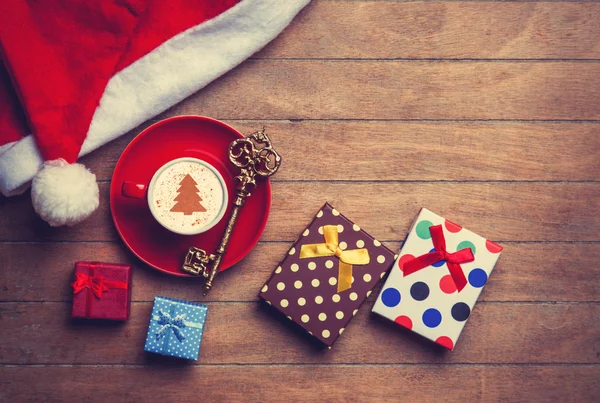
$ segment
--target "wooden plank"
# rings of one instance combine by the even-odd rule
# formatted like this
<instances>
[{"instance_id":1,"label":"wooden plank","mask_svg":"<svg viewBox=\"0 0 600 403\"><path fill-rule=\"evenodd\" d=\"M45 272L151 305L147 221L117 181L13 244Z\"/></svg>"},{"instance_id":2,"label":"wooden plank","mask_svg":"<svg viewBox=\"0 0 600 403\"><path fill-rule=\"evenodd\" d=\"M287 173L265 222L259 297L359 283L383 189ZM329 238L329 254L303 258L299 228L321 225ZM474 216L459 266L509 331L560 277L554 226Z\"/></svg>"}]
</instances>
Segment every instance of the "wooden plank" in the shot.
<instances>
[{"instance_id":1,"label":"wooden plank","mask_svg":"<svg viewBox=\"0 0 600 403\"><path fill-rule=\"evenodd\" d=\"M209 312L202 343L200 363L205 364L358 363L598 363L598 339L600 335L600 305L579 303L544 304L490 303L480 302L476 307L454 351L450 352L421 337L369 312L372 304L364 305L330 353L323 351L309 340L307 335L256 303L209 303ZM89 364L93 363L114 364L141 364L146 360L143 350L152 303L133 303L131 320L124 324L92 322L88 321L72 323L69 317L71 303L1 303L0 308L0 336L4 343L0 347L0 362L14 364Z\"/></svg>"},{"instance_id":2,"label":"wooden plank","mask_svg":"<svg viewBox=\"0 0 600 403\"><path fill-rule=\"evenodd\" d=\"M281 402L284 395L287 402L341 402L354 401L359 395L361 401L377 402L402 401L435 402L450 401L511 402L535 401L592 402L600 399L600 367L596 366L387 366L303 366L282 367L260 366L226 367L201 366L193 367L178 362L171 365L152 365L137 367L0 367L0 399L7 401L167 401L250 402Z\"/></svg>"},{"instance_id":3,"label":"wooden plank","mask_svg":"<svg viewBox=\"0 0 600 403\"><path fill-rule=\"evenodd\" d=\"M108 243L51 243L47 244L0 244L0 255L3 269L0 273L0 301L70 301L72 293L69 284L72 280L73 263L80 260L90 260L128 263L136 267L132 301L152 301L155 295L163 293L188 300L200 300L200 284L197 280L167 276L147 267L133 256L122 244ZM563 301L600 302L600 244L509 244L494 270L494 274L480 297L480 301ZM215 286L205 301L255 301L257 293L291 245L287 243L260 243L239 265L220 274ZM400 242L386 244L393 250L399 250ZM374 300L379 291L378 286L368 300Z\"/></svg>"},{"instance_id":4,"label":"wooden plank","mask_svg":"<svg viewBox=\"0 0 600 403\"><path fill-rule=\"evenodd\" d=\"M600 94L600 63L594 62L458 62L393 61L385 62L363 61L318 61L254 60L245 63L192 96L190 101L174 107L171 111L175 114L200 114L221 119L431 119L473 120L480 119L541 120L600 120L600 104L590 101L598 98Z\"/></svg>"},{"instance_id":5,"label":"wooden plank","mask_svg":"<svg viewBox=\"0 0 600 403\"><path fill-rule=\"evenodd\" d=\"M503 2L495 3L475 2L383 2L379 1L339 2L313 1L278 38L255 57L260 58L333 58L388 59L392 58L411 59L587 59L600 58L600 4L586 3L521 3Z\"/></svg>"},{"instance_id":6,"label":"wooden plank","mask_svg":"<svg viewBox=\"0 0 600 403\"><path fill-rule=\"evenodd\" d=\"M421 206L425 207L494 241L598 241L600 233L600 185L596 183L413 183L392 182L375 183L331 182L275 182L273 186L273 200L270 219L262 239L266 241L294 241L324 202L328 201L340 211L381 241L401 241ZM54 241L67 240L86 241L119 239L109 214L108 183L101 183L101 206L96 213L80 225L72 227L51 228L33 213L28 194L7 199L0 199L0 241L18 241L39 240ZM350 165L339 169L353 170Z\"/></svg>"},{"instance_id":7,"label":"wooden plank","mask_svg":"<svg viewBox=\"0 0 600 403\"><path fill-rule=\"evenodd\" d=\"M526 180L579 181L600 180L600 169L589 169L600 165L600 124L497 122L471 123L441 122L380 122L316 121L295 122L275 121L265 123L277 149L283 157L282 167L272 180L370 180L374 181L393 180ZM94 172L99 180L110 180L116 163L126 145L140 132L140 128L84 158L82 162ZM262 126L264 122L248 121L227 121L244 134L250 133ZM193 100L183 101L192 107ZM172 116L171 111L161 117Z\"/></svg>"}]
</instances>

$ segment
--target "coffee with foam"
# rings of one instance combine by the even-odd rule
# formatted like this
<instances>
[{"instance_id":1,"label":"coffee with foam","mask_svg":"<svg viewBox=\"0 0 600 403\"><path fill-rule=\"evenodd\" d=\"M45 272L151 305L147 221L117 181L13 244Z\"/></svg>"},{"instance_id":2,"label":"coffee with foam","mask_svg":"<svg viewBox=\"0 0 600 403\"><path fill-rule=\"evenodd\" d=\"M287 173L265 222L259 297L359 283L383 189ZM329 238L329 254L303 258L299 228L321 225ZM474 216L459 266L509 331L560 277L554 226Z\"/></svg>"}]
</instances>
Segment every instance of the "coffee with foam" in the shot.
<instances>
[{"instance_id":1,"label":"coffee with foam","mask_svg":"<svg viewBox=\"0 0 600 403\"><path fill-rule=\"evenodd\" d=\"M180 234L195 234L203 232L215 225L222 217L226 208L227 194L224 182L220 174L210 165L203 161L191 158L183 158L172 161L164 166L155 174L149 187L148 202L153 215L165 228Z\"/></svg>"}]
</instances>

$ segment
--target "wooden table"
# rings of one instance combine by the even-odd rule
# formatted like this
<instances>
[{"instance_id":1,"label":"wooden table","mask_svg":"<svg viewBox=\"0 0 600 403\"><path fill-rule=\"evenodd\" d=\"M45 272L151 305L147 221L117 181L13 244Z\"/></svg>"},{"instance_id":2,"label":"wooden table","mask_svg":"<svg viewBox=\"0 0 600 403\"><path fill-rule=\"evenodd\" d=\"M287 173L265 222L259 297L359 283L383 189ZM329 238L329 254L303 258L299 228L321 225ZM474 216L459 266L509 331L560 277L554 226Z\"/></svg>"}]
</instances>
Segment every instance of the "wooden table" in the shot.
<instances>
[{"instance_id":1,"label":"wooden table","mask_svg":"<svg viewBox=\"0 0 600 403\"><path fill-rule=\"evenodd\" d=\"M139 263L121 243L111 221L108 199L109 180L119 155L139 129L83 159L100 180L101 200L99 211L79 227L52 229L33 213L29 195L0 200L0 400L11 401L437 401L600 401L600 3L333 1L313 1L279 38L250 60L163 115L198 114L221 118L246 134L266 124L285 161L273 184L272 216L259 244L242 262L222 275L208 298L209 314L199 362L187 363L144 354L143 347L152 298L157 294L202 301L198 283L161 275ZM332 351L318 351L290 328L259 309L256 294L280 258L324 201L330 202L396 251L421 205L503 244L506 248L454 352L450 353L371 315L375 291ZM70 319L72 266L79 259L132 263L135 267L132 318L125 324L72 323Z\"/></svg>"}]
</instances>

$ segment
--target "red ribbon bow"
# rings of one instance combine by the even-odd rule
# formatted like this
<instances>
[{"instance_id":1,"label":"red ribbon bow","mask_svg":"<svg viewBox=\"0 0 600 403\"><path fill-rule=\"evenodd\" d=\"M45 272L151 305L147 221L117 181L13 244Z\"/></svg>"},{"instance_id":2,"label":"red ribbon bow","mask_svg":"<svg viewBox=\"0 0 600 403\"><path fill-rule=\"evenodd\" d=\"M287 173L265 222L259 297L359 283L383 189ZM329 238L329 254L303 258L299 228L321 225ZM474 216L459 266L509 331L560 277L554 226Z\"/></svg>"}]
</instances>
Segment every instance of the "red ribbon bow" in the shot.
<instances>
[{"instance_id":1,"label":"red ribbon bow","mask_svg":"<svg viewBox=\"0 0 600 403\"><path fill-rule=\"evenodd\" d=\"M459 292L467 285L467 280L461 267L460 264L474 261L474 256L471 248L465 248L453 253L449 253L446 249L446 243L443 231L442 225L436 225L429 228L435 251L417 257L408 261L403 264L403 271L404 275L408 275L420 270L442 260L446 261L450 274Z\"/></svg>"},{"instance_id":2,"label":"red ribbon bow","mask_svg":"<svg viewBox=\"0 0 600 403\"><path fill-rule=\"evenodd\" d=\"M97 276L93 275L91 276L81 273L76 273L75 281L71 284L73 288L73 293L76 294L86 288L89 288L95 296L99 299L102 297L102 293L109 290L109 288L127 289L127 284L123 282L105 281L103 276Z\"/></svg>"}]
</instances>

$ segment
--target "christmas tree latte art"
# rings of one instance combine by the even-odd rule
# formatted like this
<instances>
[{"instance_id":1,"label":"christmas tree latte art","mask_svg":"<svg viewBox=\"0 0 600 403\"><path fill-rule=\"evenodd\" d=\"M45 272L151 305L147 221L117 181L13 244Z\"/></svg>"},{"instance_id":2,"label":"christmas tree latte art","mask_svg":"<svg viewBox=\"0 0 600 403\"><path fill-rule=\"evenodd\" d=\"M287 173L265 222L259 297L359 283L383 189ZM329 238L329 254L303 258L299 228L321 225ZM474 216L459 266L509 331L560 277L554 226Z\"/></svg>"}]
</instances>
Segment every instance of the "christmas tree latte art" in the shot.
<instances>
[{"instance_id":1,"label":"christmas tree latte art","mask_svg":"<svg viewBox=\"0 0 600 403\"><path fill-rule=\"evenodd\" d=\"M206 227L214 225L216 220L221 216L226 200L223 184L214 171L202 164L192 161L182 161L170 165L160 173L149 196L155 218L165 227L175 232L182 233L195 233Z\"/></svg>"},{"instance_id":2,"label":"christmas tree latte art","mask_svg":"<svg viewBox=\"0 0 600 403\"><path fill-rule=\"evenodd\" d=\"M171 209L170 212L181 212L185 215L190 215L194 212L206 212L206 209L199 203L203 200L198 194L197 184L191 176L187 174L180 183L180 188L178 189L179 195L173 200L177 202Z\"/></svg>"}]
</instances>

